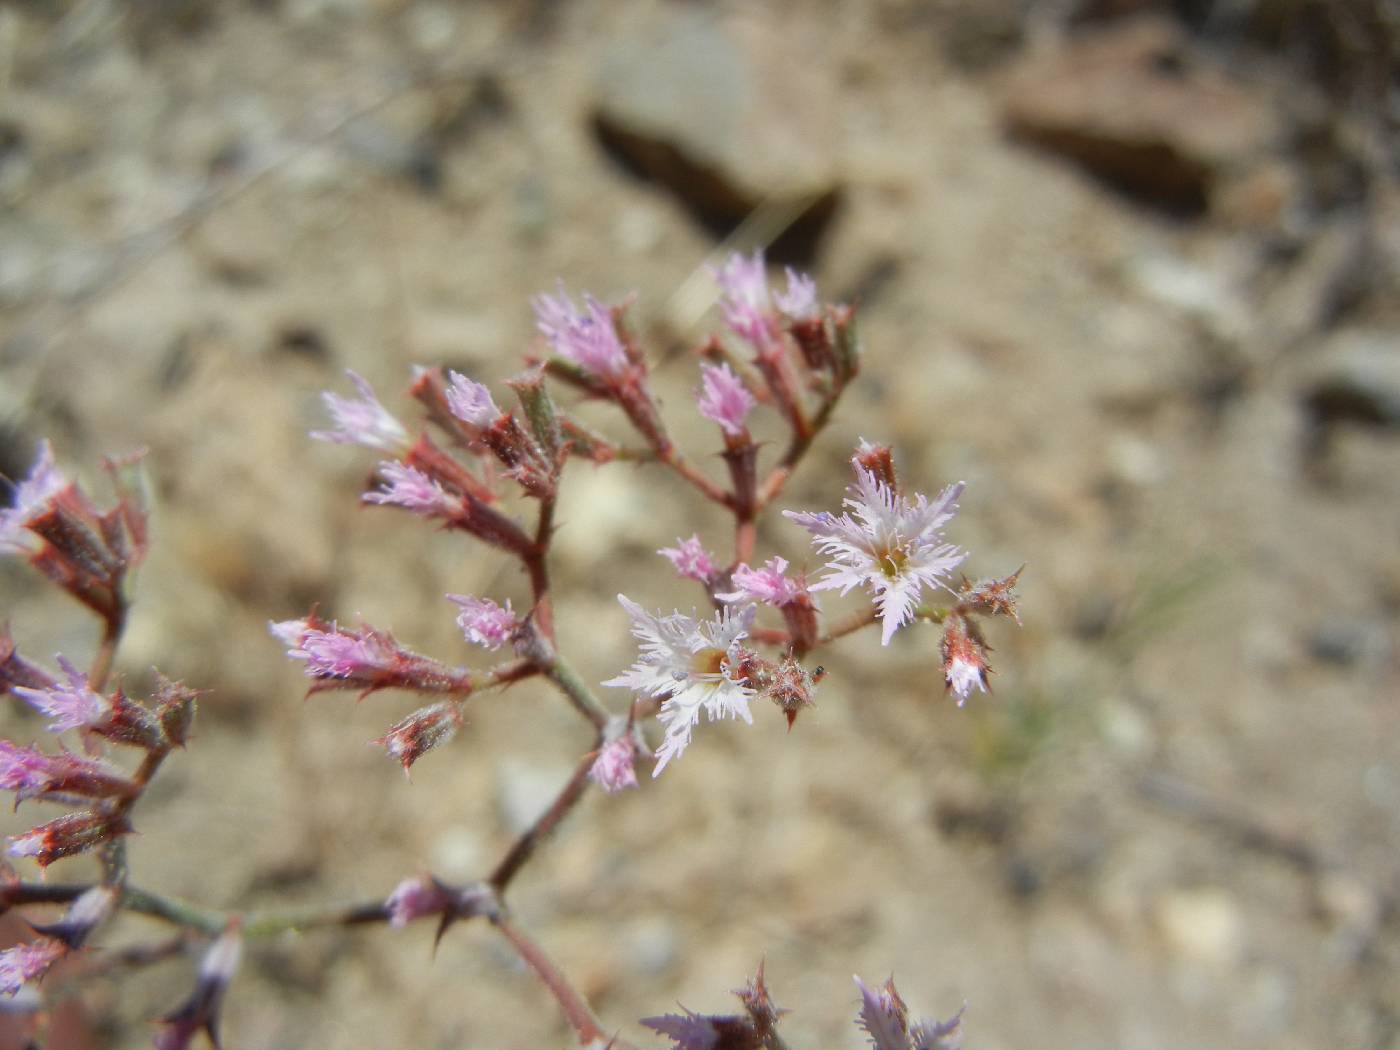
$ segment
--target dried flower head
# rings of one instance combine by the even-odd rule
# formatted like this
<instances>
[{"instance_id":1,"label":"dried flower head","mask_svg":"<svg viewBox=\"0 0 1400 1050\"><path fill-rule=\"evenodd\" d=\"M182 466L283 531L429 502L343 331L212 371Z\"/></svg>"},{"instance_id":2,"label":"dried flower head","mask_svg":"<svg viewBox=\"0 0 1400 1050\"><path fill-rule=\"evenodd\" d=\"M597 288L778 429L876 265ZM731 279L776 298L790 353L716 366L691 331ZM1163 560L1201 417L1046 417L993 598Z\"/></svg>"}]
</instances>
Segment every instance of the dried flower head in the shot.
<instances>
[{"instance_id":1,"label":"dried flower head","mask_svg":"<svg viewBox=\"0 0 1400 1050\"><path fill-rule=\"evenodd\" d=\"M400 761L407 776L416 761L429 751L450 742L464 721L459 703L447 701L421 708L394 725L385 736L374 741L378 745L383 746L390 756Z\"/></svg>"},{"instance_id":2,"label":"dried flower head","mask_svg":"<svg viewBox=\"0 0 1400 1050\"><path fill-rule=\"evenodd\" d=\"M975 688L986 692L989 669L984 645L972 624L963 617L954 613L947 617L941 643L943 670L946 689L957 697L958 706L962 706Z\"/></svg>"}]
</instances>

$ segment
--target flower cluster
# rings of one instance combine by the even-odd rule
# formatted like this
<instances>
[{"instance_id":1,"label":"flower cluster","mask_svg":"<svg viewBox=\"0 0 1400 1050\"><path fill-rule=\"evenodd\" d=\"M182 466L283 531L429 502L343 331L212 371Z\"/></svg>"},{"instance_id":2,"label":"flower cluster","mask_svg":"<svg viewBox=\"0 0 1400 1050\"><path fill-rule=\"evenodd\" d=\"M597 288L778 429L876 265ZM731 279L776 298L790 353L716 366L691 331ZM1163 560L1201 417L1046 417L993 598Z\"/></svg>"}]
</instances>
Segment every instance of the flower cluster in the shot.
<instances>
[{"instance_id":1,"label":"flower cluster","mask_svg":"<svg viewBox=\"0 0 1400 1050\"><path fill-rule=\"evenodd\" d=\"M416 368L408 391L422 408L422 425L402 422L360 374L347 373L355 394L323 393L329 423L312 438L372 450L376 457L361 503L400 511L482 544L517 567L529 595L444 594L473 661L431 656L409 648L380 626L310 614L269 622L269 631L310 681L306 693L415 694L421 706L392 721L375 743L405 771L455 738L481 694L533 679L552 686L586 724L573 774L481 880L456 887L426 872L363 905L256 919L169 901L128 886L124 844L135 808L164 759L189 741L197 694L163 677L144 701L107 682L128 611L130 571L146 553L147 522L132 459L109 464L118 500L103 511L58 471L47 443L0 518L0 551L19 554L100 617L104 634L86 669L60 655L53 670L21 656L0 625L0 688L41 715L50 734L73 734L83 750L0 740L0 786L16 798L63 805L65 813L9 840L9 853L43 867L79 853L98 853L104 875L89 888L50 890L9 877L0 888L0 904L66 903L67 913L26 943L0 953L0 992L16 993L84 944L111 914L126 907L174 923L207 945L191 995L160 1022L157 1050L181 1050L203 1033L215 1041L221 1005L247 936L283 929L378 922L396 928L435 918L439 940L454 922L481 917L498 931L553 995L581 1045L619 1045L504 903L513 881L587 792L639 789L638 763L650 758L653 780L687 751L701 722L754 721L754 707L776 707L791 730L828 673L812 656L854 631L879 625L882 645L919 622L938 626L944 684L960 705L989 682L984 622L1019 618L1015 588L1021 572L999 579L952 579L969 555L945 537L964 485L949 485L933 498L902 488L888 446L861 442L850 461L855 476L840 511L784 511L808 535L816 564L757 548L763 516L778 507L788 480L826 427L861 363L852 307L821 302L812 277L789 270L783 290L770 288L762 254L734 256L713 271L726 332L697 346L698 383L691 411L716 424L707 454L690 458L672 439L627 307L559 289L533 302L538 339L504 398L470 375L440 368ZM603 702L560 649L551 553L565 468L575 461L651 463L732 518L732 538L707 545L698 532L659 551L680 578L702 589L705 612L655 611L617 595L639 649L631 665L601 684L628 693L624 707ZM761 968L738 994L743 1012L728 1015L668 1014L641 1022L685 1050L755 1050L783 1045L776 1028L785 1011L773 1004ZM961 1020L912 1022L892 983L874 990L860 981L860 1023L878 1050L953 1050ZM557 388L613 407L630 434L617 438L584 425ZM817 598L827 590L861 594L866 607L829 622ZM788 431L785 442L760 443L749 428L763 411ZM119 749L141 756L129 770Z\"/></svg>"}]
</instances>

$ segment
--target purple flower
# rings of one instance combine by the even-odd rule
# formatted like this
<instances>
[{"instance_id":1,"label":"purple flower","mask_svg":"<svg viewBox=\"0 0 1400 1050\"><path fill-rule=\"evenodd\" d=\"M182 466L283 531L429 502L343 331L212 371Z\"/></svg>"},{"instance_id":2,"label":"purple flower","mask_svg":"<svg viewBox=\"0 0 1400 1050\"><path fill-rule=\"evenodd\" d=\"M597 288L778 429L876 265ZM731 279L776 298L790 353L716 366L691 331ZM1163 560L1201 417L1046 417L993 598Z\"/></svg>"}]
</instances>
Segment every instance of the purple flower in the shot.
<instances>
[{"instance_id":1,"label":"purple flower","mask_svg":"<svg viewBox=\"0 0 1400 1050\"><path fill-rule=\"evenodd\" d=\"M454 904L454 897L443 885L429 875L421 875L402 880L384 903L389 913L389 923L392 928L398 929L419 918L443 914Z\"/></svg>"},{"instance_id":2,"label":"purple flower","mask_svg":"<svg viewBox=\"0 0 1400 1050\"><path fill-rule=\"evenodd\" d=\"M40 442L37 457L27 477L14 486L12 506L0 512L0 553L32 554L42 545L37 538L26 532L28 524L46 511L50 501L68 486L69 482L55 467L51 445L46 440Z\"/></svg>"},{"instance_id":3,"label":"purple flower","mask_svg":"<svg viewBox=\"0 0 1400 1050\"><path fill-rule=\"evenodd\" d=\"M721 307L726 322L734 332L756 347L763 347L771 339L769 294L762 250L757 250L748 258L736 252L721 267L710 270L722 292Z\"/></svg>"},{"instance_id":4,"label":"purple flower","mask_svg":"<svg viewBox=\"0 0 1400 1050\"><path fill-rule=\"evenodd\" d=\"M12 997L26 984L44 975L53 964L67 953L67 948L61 941L51 938L42 938L0 951L0 994Z\"/></svg>"},{"instance_id":5,"label":"purple flower","mask_svg":"<svg viewBox=\"0 0 1400 1050\"><path fill-rule=\"evenodd\" d=\"M628 370L629 360L616 330L611 311L592 296L585 294L583 311L576 308L561 280L556 296L541 294L533 301L537 327L556 353L599 377L611 379L619 378Z\"/></svg>"},{"instance_id":6,"label":"purple flower","mask_svg":"<svg viewBox=\"0 0 1400 1050\"><path fill-rule=\"evenodd\" d=\"M67 684L41 689L18 686L12 688L12 692L29 702L37 711L53 719L46 728L53 733L95 724L111 711L111 703L106 697L89 688L87 676L61 655L56 658L68 680Z\"/></svg>"},{"instance_id":7,"label":"purple flower","mask_svg":"<svg viewBox=\"0 0 1400 1050\"><path fill-rule=\"evenodd\" d=\"M387 460L380 462L377 473L382 488L362 495L363 502L400 506L422 516L437 516L451 519L461 516L464 508L460 497L448 493L440 483L423 471L400 462Z\"/></svg>"},{"instance_id":8,"label":"purple flower","mask_svg":"<svg viewBox=\"0 0 1400 1050\"><path fill-rule=\"evenodd\" d=\"M755 691L736 675L742 649L738 645L750 629L756 609L752 604L740 610L726 608L710 620L701 621L676 612L669 616L653 616L621 594L618 599L633 619L632 631L642 644L640 658L627 672L603 683L655 697L664 697L657 719L666 727L653 776L657 776L672 759L683 753L703 710L711 721L734 716L752 724L749 702Z\"/></svg>"},{"instance_id":9,"label":"purple flower","mask_svg":"<svg viewBox=\"0 0 1400 1050\"><path fill-rule=\"evenodd\" d=\"M786 273L788 285L786 293L774 293L774 300L779 310L792 321L807 321L816 320L819 316L819 307L817 302L815 281L809 276L787 268Z\"/></svg>"},{"instance_id":10,"label":"purple flower","mask_svg":"<svg viewBox=\"0 0 1400 1050\"><path fill-rule=\"evenodd\" d=\"M798 599L807 590L803 585L784 574L789 562L780 557L773 557L760 569L753 569L743 562L732 573L733 592L715 595L718 599L726 602L753 601L781 608Z\"/></svg>"},{"instance_id":11,"label":"purple flower","mask_svg":"<svg viewBox=\"0 0 1400 1050\"><path fill-rule=\"evenodd\" d=\"M630 729L602 747L589 771L589 777L606 792L611 793L638 786L634 769L637 748Z\"/></svg>"},{"instance_id":12,"label":"purple flower","mask_svg":"<svg viewBox=\"0 0 1400 1050\"><path fill-rule=\"evenodd\" d=\"M856 1022L870 1037L873 1050L959 1050L962 1042L961 1024L962 1010L945 1022L925 1018L910 1027L907 1007L897 992L892 977L884 986L871 989L857 975L854 979L861 992L863 1002Z\"/></svg>"},{"instance_id":13,"label":"purple flower","mask_svg":"<svg viewBox=\"0 0 1400 1050\"><path fill-rule=\"evenodd\" d=\"M709 552L704 549L698 538L698 534L693 534L691 538L683 540L679 539L677 548L662 548L657 552L670 560L680 577L693 579L705 584L709 583L717 573L717 569Z\"/></svg>"},{"instance_id":14,"label":"purple flower","mask_svg":"<svg viewBox=\"0 0 1400 1050\"><path fill-rule=\"evenodd\" d=\"M460 607L457 622L468 641L494 651L510 640L520 625L520 621L511 610L510 601L503 607L490 600L467 595L447 594L447 598Z\"/></svg>"},{"instance_id":15,"label":"purple flower","mask_svg":"<svg viewBox=\"0 0 1400 1050\"><path fill-rule=\"evenodd\" d=\"M707 1017L686 1010L685 1015L671 1014L642 1018L640 1023L673 1041L674 1045L670 1050L714 1050L719 1045L720 1033Z\"/></svg>"},{"instance_id":16,"label":"purple flower","mask_svg":"<svg viewBox=\"0 0 1400 1050\"><path fill-rule=\"evenodd\" d=\"M503 414L494 402L488 388L454 371L448 371L449 385L446 392L447 403L454 416L466 423L481 428L490 427Z\"/></svg>"},{"instance_id":17,"label":"purple flower","mask_svg":"<svg viewBox=\"0 0 1400 1050\"><path fill-rule=\"evenodd\" d=\"M404 451L409 445L408 433L401 423L379 402L368 382L355 372L347 370L347 375L360 394L359 398L347 398L328 391L323 392L322 397L335 428L310 432L311 438L341 444L357 444L395 453Z\"/></svg>"},{"instance_id":18,"label":"purple flower","mask_svg":"<svg viewBox=\"0 0 1400 1050\"><path fill-rule=\"evenodd\" d=\"M832 558L825 567L829 574L811 588L815 590L840 587L843 595L859 584L870 589L883 624L882 643L887 645L896 630L911 619L919 594L925 586L937 586L967 555L942 539L940 528L952 518L963 483L948 486L931 504L921 493L911 502L861 466L856 467L856 480L843 504L855 514L783 511L786 516L809 531L818 550Z\"/></svg>"},{"instance_id":19,"label":"purple flower","mask_svg":"<svg viewBox=\"0 0 1400 1050\"><path fill-rule=\"evenodd\" d=\"M717 366L705 364L701 365L702 376L702 389L697 398L698 409L702 415L718 424L729 436L740 437L745 431L745 419L756 403L755 399L735 373L725 364Z\"/></svg>"}]
</instances>

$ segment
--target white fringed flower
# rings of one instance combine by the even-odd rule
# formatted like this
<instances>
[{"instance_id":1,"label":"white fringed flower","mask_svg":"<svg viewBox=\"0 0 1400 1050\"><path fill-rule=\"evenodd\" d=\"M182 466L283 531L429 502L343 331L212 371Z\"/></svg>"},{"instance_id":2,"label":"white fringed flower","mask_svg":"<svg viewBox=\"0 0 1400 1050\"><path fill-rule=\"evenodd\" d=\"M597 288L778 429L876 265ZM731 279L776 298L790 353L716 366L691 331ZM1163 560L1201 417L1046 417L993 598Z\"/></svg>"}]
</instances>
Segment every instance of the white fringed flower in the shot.
<instances>
[{"instance_id":1,"label":"white fringed flower","mask_svg":"<svg viewBox=\"0 0 1400 1050\"><path fill-rule=\"evenodd\" d=\"M666 729L653 776L684 751L703 710L711 721L734 716L752 724L749 702L755 691L734 676L741 639L747 637L757 607L750 605L738 610L727 608L704 622L677 612L667 616L654 616L621 594L619 600L633 620L632 631L640 642L640 658L628 671L604 684L664 699L657 717Z\"/></svg>"}]
</instances>

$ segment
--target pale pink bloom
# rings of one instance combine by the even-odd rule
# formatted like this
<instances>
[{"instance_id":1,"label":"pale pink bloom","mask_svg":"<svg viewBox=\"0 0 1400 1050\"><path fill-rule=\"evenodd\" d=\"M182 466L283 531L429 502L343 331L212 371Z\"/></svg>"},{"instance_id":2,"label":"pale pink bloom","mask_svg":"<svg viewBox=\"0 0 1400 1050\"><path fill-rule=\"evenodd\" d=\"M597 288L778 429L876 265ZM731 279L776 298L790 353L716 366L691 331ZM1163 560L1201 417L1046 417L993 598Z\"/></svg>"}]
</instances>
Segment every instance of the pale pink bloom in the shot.
<instances>
[{"instance_id":1,"label":"pale pink bloom","mask_svg":"<svg viewBox=\"0 0 1400 1050\"><path fill-rule=\"evenodd\" d=\"M882 644L888 645L895 631L911 619L922 588L938 586L967 555L943 539L940 530L954 515L957 499L964 487L961 482L948 487L932 502L919 493L912 502L889 487L869 471L857 465L856 480L843 504L855 514L783 511L786 516L809 531L818 550L832 558L825 567L829 574L810 589L840 588L843 595L859 584L869 588L883 623Z\"/></svg>"},{"instance_id":2,"label":"pale pink bloom","mask_svg":"<svg viewBox=\"0 0 1400 1050\"><path fill-rule=\"evenodd\" d=\"M727 602L752 601L780 608L790 604L807 591L804 585L784 574L789 562L776 556L768 561L762 569L752 569L745 563L741 563L732 573L732 583L734 590L730 593L715 595L718 599Z\"/></svg>"},{"instance_id":3,"label":"pale pink bloom","mask_svg":"<svg viewBox=\"0 0 1400 1050\"><path fill-rule=\"evenodd\" d=\"M53 792L92 798L107 798L115 796L130 796L135 786L116 769L101 762L77 757L65 752L50 756L33 747L21 747L7 740L0 740L0 789L15 791L17 804L27 799Z\"/></svg>"},{"instance_id":4,"label":"pale pink bloom","mask_svg":"<svg viewBox=\"0 0 1400 1050\"><path fill-rule=\"evenodd\" d=\"M606 792L613 793L624 789L638 786L634 769L637 747L629 730L602 747L589 771L589 777Z\"/></svg>"},{"instance_id":5,"label":"pale pink bloom","mask_svg":"<svg viewBox=\"0 0 1400 1050\"><path fill-rule=\"evenodd\" d=\"M464 422L480 428L490 427L503 414L494 402L488 388L454 371L448 371L449 382L446 395L449 408L456 417Z\"/></svg>"},{"instance_id":6,"label":"pale pink bloom","mask_svg":"<svg viewBox=\"0 0 1400 1050\"><path fill-rule=\"evenodd\" d=\"M512 611L509 598L504 607L490 600L469 595L447 594L447 598L458 605L460 610L456 621L468 641L494 651L510 640L520 625L520 621Z\"/></svg>"},{"instance_id":7,"label":"pale pink bloom","mask_svg":"<svg viewBox=\"0 0 1400 1050\"><path fill-rule=\"evenodd\" d=\"M381 461L377 471L381 489L362 494L363 502L401 506L419 515L455 518L463 513L463 505L460 498L447 492L437 481L421 470L397 461Z\"/></svg>"},{"instance_id":8,"label":"pale pink bloom","mask_svg":"<svg viewBox=\"0 0 1400 1050\"><path fill-rule=\"evenodd\" d=\"M706 584L715 577L717 569L709 552L705 550L698 538L698 534L693 534L691 538L682 540L678 538L678 546L674 548L663 548L657 552L670 560L680 577L693 579Z\"/></svg>"},{"instance_id":9,"label":"pale pink bloom","mask_svg":"<svg viewBox=\"0 0 1400 1050\"><path fill-rule=\"evenodd\" d=\"M334 429L313 431L309 435L315 439L342 444L357 444L396 453L405 450L409 444L408 433L401 423L379 402L368 382L357 373L347 370L347 375L360 394L359 398L346 398L329 391L323 392L322 397L334 425Z\"/></svg>"},{"instance_id":10,"label":"pale pink bloom","mask_svg":"<svg viewBox=\"0 0 1400 1050\"><path fill-rule=\"evenodd\" d=\"M388 634L365 627L357 632L348 631L333 623L323 626L305 618L269 623L270 633L288 647L288 656L306 662L306 674L313 677L352 678L356 679L398 669L401 661L401 650Z\"/></svg>"},{"instance_id":11,"label":"pale pink bloom","mask_svg":"<svg viewBox=\"0 0 1400 1050\"><path fill-rule=\"evenodd\" d=\"M755 399L735 373L725 364L718 365L702 364L702 389L697 398L698 409L702 415L716 423L729 435L739 437L744 433L745 419L756 403Z\"/></svg>"},{"instance_id":12,"label":"pale pink bloom","mask_svg":"<svg viewBox=\"0 0 1400 1050\"><path fill-rule=\"evenodd\" d=\"M726 322L733 331L756 347L763 347L770 340L770 301L762 250L757 250L748 258L736 252L720 267L711 269L711 274L722 290L721 309Z\"/></svg>"},{"instance_id":13,"label":"pale pink bloom","mask_svg":"<svg viewBox=\"0 0 1400 1050\"><path fill-rule=\"evenodd\" d=\"M774 300L779 310L792 321L809 321L819 318L819 306L817 301L815 281L809 276L786 268L787 292L774 294Z\"/></svg>"},{"instance_id":14,"label":"pale pink bloom","mask_svg":"<svg viewBox=\"0 0 1400 1050\"><path fill-rule=\"evenodd\" d=\"M67 487L69 482L56 468L50 443L46 440L40 442L37 457L27 477L14 485L10 508L0 510L0 552L27 554L34 553L41 545L39 539L26 531L28 524L46 511L52 499Z\"/></svg>"},{"instance_id":15,"label":"pale pink bloom","mask_svg":"<svg viewBox=\"0 0 1400 1050\"><path fill-rule=\"evenodd\" d=\"M596 375L605 378L619 379L628 369L629 361L616 329L610 309L590 295L584 294L584 307L581 311L575 306L561 281L556 295L539 294L533 302L537 328L546 338L554 352Z\"/></svg>"},{"instance_id":16,"label":"pale pink bloom","mask_svg":"<svg viewBox=\"0 0 1400 1050\"><path fill-rule=\"evenodd\" d=\"M402 928L412 921L425 917L443 914L454 902L454 897L435 879L428 875L420 875L402 880L384 904L389 913L389 923L392 928Z\"/></svg>"},{"instance_id":17,"label":"pale pink bloom","mask_svg":"<svg viewBox=\"0 0 1400 1050\"><path fill-rule=\"evenodd\" d=\"M54 963L65 955L68 949L60 940L49 938L42 938L0 951L0 994L12 997L26 984L43 976Z\"/></svg>"},{"instance_id":18,"label":"pale pink bloom","mask_svg":"<svg viewBox=\"0 0 1400 1050\"><path fill-rule=\"evenodd\" d=\"M106 697L90 688L86 674L82 673L69 661L60 655L57 660L68 681L50 688L13 687L12 692L24 699L39 712L52 719L46 729L54 733L95 724L111 711L111 703Z\"/></svg>"},{"instance_id":19,"label":"pale pink bloom","mask_svg":"<svg viewBox=\"0 0 1400 1050\"><path fill-rule=\"evenodd\" d=\"M757 608L751 604L740 610L729 607L704 622L676 612L668 616L654 616L621 594L618 599L632 618L632 632L642 645L639 659L627 672L603 683L664 699L657 717L666 729L653 776L659 775L668 763L683 752L703 711L711 721L734 716L752 724L749 702L755 691L745 682L733 676L741 653L739 642L747 636Z\"/></svg>"}]
</instances>

